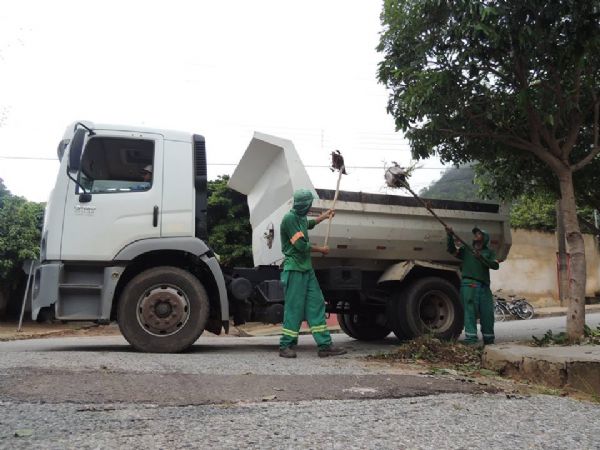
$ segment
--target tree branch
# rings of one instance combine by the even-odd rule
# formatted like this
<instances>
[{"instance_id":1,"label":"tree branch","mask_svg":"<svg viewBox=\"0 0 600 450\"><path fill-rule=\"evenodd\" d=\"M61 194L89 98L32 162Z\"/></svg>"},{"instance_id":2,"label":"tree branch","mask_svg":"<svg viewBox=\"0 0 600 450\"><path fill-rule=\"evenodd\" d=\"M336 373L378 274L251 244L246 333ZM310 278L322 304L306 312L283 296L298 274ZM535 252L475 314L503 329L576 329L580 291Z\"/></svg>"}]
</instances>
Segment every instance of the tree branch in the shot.
<instances>
[{"instance_id":1,"label":"tree branch","mask_svg":"<svg viewBox=\"0 0 600 450\"><path fill-rule=\"evenodd\" d=\"M536 146L532 143L521 138L509 135L504 135L491 132L472 132L460 131L449 129L438 129L440 132L454 136L475 137L486 138L498 141L512 147L530 152L532 153L549 166L556 174L560 173L569 168L562 160L543 147Z\"/></svg>"},{"instance_id":2,"label":"tree branch","mask_svg":"<svg viewBox=\"0 0 600 450\"><path fill-rule=\"evenodd\" d=\"M550 151L556 158L562 158L561 150L556 139L551 135L543 124L535 107L532 105L528 95L526 95L526 109L530 130L530 140L541 146L540 137L544 140ZM529 84L527 80L525 65L521 58L518 54L515 58L515 71L521 92L526 92L529 88Z\"/></svg>"},{"instance_id":3,"label":"tree branch","mask_svg":"<svg viewBox=\"0 0 600 450\"><path fill-rule=\"evenodd\" d=\"M579 135L582 124L582 119L580 114L576 112L572 112L571 128L562 147L562 154L567 161L576 143L577 139Z\"/></svg>"},{"instance_id":4,"label":"tree branch","mask_svg":"<svg viewBox=\"0 0 600 450\"><path fill-rule=\"evenodd\" d=\"M599 138L600 116L600 103L598 100L597 96L593 93L594 103L594 110L593 133L593 140L592 149L589 154L582 159L577 163L572 165L571 168L573 172L577 171L584 167L592 161L600 152Z\"/></svg>"},{"instance_id":5,"label":"tree branch","mask_svg":"<svg viewBox=\"0 0 600 450\"><path fill-rule=\"evenodd\" d=\"M600 152L600 146L595 146L588 155L579 161L578 163L571 165L571 169L574 173L575 172L581 169L590 163Z\"/></svg>"}]
</instances>

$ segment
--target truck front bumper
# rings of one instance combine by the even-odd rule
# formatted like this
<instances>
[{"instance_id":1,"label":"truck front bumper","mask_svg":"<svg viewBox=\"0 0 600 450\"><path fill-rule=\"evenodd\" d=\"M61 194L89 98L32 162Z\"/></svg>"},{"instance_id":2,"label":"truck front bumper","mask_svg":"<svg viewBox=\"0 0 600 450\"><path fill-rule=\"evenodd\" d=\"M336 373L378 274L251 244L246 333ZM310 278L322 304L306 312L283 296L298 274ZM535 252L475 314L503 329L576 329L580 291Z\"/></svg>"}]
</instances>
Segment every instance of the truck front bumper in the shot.
<instances>
[{"instance_id":1,"label":"truck front bumper","mask_svg":"<svg viewBox=\"0 0 600 450\"><path fill-rule=\"evenodd\" d=\"M62 268L62 263L42 263L36 270L34 276L32 296L32 319L36 320L39 313L42 308L51 306L57 302L59 290L59 279Z\"/></svg>"}]
</instances>

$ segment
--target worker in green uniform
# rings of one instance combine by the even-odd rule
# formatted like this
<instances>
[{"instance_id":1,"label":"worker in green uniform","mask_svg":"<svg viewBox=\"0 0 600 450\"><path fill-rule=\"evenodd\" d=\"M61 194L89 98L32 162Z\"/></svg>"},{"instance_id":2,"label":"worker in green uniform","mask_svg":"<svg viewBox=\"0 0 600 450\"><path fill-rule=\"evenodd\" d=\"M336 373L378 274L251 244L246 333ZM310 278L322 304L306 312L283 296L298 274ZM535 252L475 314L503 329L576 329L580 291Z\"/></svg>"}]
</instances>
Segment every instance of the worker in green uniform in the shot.
<instances>
[{"instance_id":1,"label":"worker in green uniform","mask_svg":"<svg viewBox=\"0 0 600 450\"><path fill-rule=\"evenodd\" d=\"M284 318L279 353L281 357L290 358L296 358L296 352L292 347L297 343L301 322L306 319L318 347L318 356L325 357L345 354L346 350L333 346L331 337L326 323L325 310L325 301L314 272L311 260L311 252L317 252L326 255L329 251L328 247L317 246L310 243L308 233L315 225L334 215L333 211L329 210L315 219L308 219L307 214L313 202L313 195L311 191L304 189L300 189L293 194L293 207L283 218L280 229L282 251L285 256L281 278L284 290Z\"/></svg>"},{"instance_id":2,"label":"worker in green uniform","mask_svg":"<svg viewBox=\"0 0 600 450\"><path fill-rule=\"evenodd\" d=\"M473 228L473 248L456 247L452 229L447 227L447 251L462 260L461 271L461 287L460 292L461 300L464 310L465 344L477 344L478 340L477 327L477 318L479 316L484 345L493 344L495 339L494 330L494 307L490 284L489 269L497 270L499 266L494 250L488 248L489 234L477 227Z\"/></svg>"}]
</instances>

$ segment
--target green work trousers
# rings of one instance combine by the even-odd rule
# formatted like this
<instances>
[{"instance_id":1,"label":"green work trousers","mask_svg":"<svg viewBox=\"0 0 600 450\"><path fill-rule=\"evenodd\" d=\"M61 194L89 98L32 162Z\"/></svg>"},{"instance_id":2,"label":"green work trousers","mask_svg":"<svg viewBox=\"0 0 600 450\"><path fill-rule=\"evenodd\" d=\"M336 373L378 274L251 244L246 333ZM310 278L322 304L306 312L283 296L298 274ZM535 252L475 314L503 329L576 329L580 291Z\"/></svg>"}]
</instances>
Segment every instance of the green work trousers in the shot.
<instances>
[{"instance_id":1,"label":"green work trousers","mask_svg":"<svg viewBox=\"0 0 600 450\"><path fill-rule=\"evenodd\" d=\"M461 300L464 310L464 317L465 339L466 343L478 343L477 324L477 318L479 317L484 344L493 344L495 336L494 333L494 307L492 294L488 285L472 279L464 278L461 284Z\"/></svg>"},{"instance_id":2,"label":"green work trousers","mask_svg":"<svg viewBox=\"0 0 600 450\"><path fill-rule=\"evenodd\" d=\"M319 348L325 348L332 344L331 337L326 323L324 298L313 270L305 271L283 271L281 275L285 298L284 307L284 318L282 332L282 336L280 340L280 348L285 348L297 343L301 322L306 319L310 327L311 332Z\"/></svg>"}]
</instances>

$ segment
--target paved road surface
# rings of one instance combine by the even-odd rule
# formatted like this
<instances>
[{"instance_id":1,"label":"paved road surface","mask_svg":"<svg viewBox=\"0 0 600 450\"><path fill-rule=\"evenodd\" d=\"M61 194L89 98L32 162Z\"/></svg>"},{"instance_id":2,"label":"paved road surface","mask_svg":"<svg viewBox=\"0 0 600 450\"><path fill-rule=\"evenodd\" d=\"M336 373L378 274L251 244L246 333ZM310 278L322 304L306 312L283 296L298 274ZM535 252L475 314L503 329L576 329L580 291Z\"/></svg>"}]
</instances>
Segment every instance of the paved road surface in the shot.
<instances>
[{"instance_id":1,"label":"paved road surface","mask_svg":"<svg viewBox=\"0 0 600 450\"><path fill-rule=\"evenodd\" d=\"M553 396L513 396L482 383L425 375L367 361L362 356L392 349L397 342L391 338L375 343L361 343L337 334L335 340L349 348L349 354L338 358L318 359L311 336L301 336L297 360L287 360L277 357L277 338L202 337L189 353L178 355L156 355L133 352L121 337L61 338L0 343L0 448L304 448L600 448L599 405ZM498 339L523 338L564 323L564 317L498 324ZM573 426L564 427L565 416ZM600 313L589 319L600 321Z\"/></svg>"}]
</instances>

